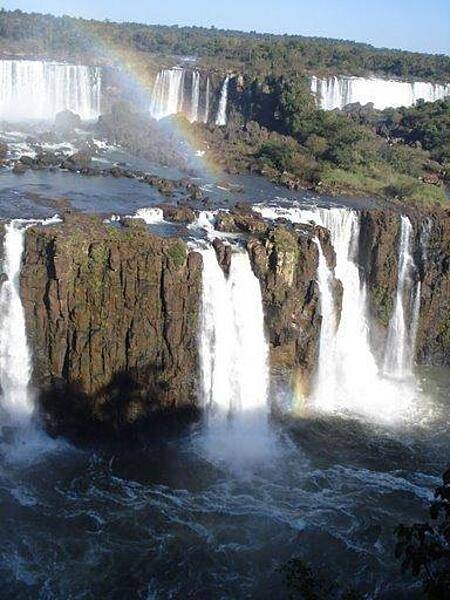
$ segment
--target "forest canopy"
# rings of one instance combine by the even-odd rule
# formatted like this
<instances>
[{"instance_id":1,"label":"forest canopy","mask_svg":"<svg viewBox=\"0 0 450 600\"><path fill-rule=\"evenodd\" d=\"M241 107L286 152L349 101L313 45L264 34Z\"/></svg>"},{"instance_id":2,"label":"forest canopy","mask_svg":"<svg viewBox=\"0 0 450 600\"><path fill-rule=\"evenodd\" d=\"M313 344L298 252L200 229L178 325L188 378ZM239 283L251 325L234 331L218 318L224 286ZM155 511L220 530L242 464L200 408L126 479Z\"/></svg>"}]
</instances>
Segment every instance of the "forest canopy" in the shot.
<instances>
[{"instance_id":1,"label":"forest canopy","mask_svg":"<svg viewBox=\"0 0 450 600\"><path fill-rule=\"evenodd\" d=\"M105 48L118 48L138 53L160 54L198 57L227 68L231 66L244 72L265 74L298 73L366 75L371 73L393 78L450 81L450 58L444 55L434 55L387 49L379 49L367 44L334 39L223 30L212 28L147 25L135 23L117 23L47 15L0 9L0 50L6 52L65 58L85 54L101 58Z\"/></svg>"}]
</instances>

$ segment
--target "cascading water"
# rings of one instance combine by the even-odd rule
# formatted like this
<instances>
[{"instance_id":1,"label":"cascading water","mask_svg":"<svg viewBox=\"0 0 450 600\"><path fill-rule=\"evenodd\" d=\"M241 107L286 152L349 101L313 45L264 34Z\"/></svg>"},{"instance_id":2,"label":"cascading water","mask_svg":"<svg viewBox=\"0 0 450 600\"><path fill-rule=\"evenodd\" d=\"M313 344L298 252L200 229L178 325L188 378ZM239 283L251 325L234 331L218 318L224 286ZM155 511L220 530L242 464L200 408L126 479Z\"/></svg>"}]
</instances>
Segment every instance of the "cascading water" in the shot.
<instances>
[{"instance_id":1,"label":"cascading water","mask_svg":"<svg viewBox=\"0 0 450 600\"><path fill-rule=\"evenodd\" d=\"M21 60L0 60L0 118L9 120L28 119L52 119L59 111L70 110L79 115L83 119L88 120L97 118L101 110L101 69L83 65L72 65L43 61Z\"/></svg>"},{"instance_id":2,"label":"cascading water","mask_svg":"<svg viewBox=\"0 0 450 600\"><path fill-rule=\"evenodd\" d=\"M193 71L192 76L191 106L191 110L190 121L193 122L197 122L199 119L199 110L200 88L200 73L197 71Z\"/></svg>"},{"instance_id":3,"label":"cascading water","mask_svg":"<svg viewBox=\"0 0 450 600\"><path fill-rule=\"evenodd\" d=\"M320 294L321 321L320 340L320 349L316 381L315 395L320 398L326 398L332 396L336 387L336 374L335 370L336 354L336 347L335 340L337 325L337 319L333 291L333 274L327 263L326 259L323 253L320 241L316 239L319 254L318 271L318 283Z\"/></svg>"},{"instance_id":4,"label":"cascading water","mask_svg":"<svg viewBox=\"0 0 450 600\"><path fill-rule=\"evenodd\" d=\"M229 463L236 462L240 467L245 463L266 458L271 444L267 422L268 412L268 388L269 384L268 347L264 332L264 315L259 281L253 273L247 252L240 250L233 251L228 278L219 265L213 247L201 250L203 261L202 308L199 339L202 391L204 404L209 410L209 429L206 438L209 454Z\"/></svg>"},{"instance_id":5,"label":"cascading water","mask_svg":"<svg viewBox=\"0 0 450 600\"><path fill-rule=\"evenodd\" d=\"M412 238L411 240L412 226L408 217L401 215L398 263L398 275L397 288L393 312L389 324L384 363L384 373L392 377L403 378L412 375L412 371L414 359L415 342L420 304L420 285L415 285L416 289L414 294L414 277L416 269L411 250Z\"/></svg>"},{"instance_id":6,"label":"cascading water","mask_svg":"<svg viewBox=\"0 0 450 600\"><path fill-rule=\"evenodd\" d=\"M331 273L321 252L319 252L318 281L321 303L322 325L317 376L310 401L317 409L328 411L349 411L379 420L392 421L403 418L410 409L413 396L409 385L401 386L383 378L371 348L369 336L370 324L366 288L361 279L357 259L360 227L358 212L343 208L317 208L309 209L255 206L254 209L264 217L271 219L283 217L295 223L305 223L312 222L329 230L336 257L335 277L341 281L343 287L342 308L339 323L334 338L331 333L337 318L332 297Z\"/></svg>"},{"instance_id":7,"label":"cascading water","mask_svg":"<svg viewBox=\"0 0 450 600\"><path fill-rule=\"evenodd\" d=\"M200 339L200 351L204 402L225 414L257 410L267 411L268 377L268 351L264 333L264 317L259 283L252 271L248 255L242 251L233 252L228 279L218 263L214 249L210 247L201 251L203 259L202 317Z\"/></svg>"},{"instance_id":8,"label":"cascading water","mask_svg":"<svg viewBox=\"0 0 450 600\"><path fill-rule=\"evenodd\" d=\"M220 97L218 110L216 118L216 125L221 126L225 126L227 122L227 113L228 93L228 89L230 77L231 76L227 75L223 83Z\"/></svg>"},{"instance_id":9,"label":"cascading water","mask_svg":"<svg viewBox=\"0 0 450 600\"><path fill-rule=\"evenodd\" d=\"M185 70L177 67L170 69L165 69L159 72L156 79L153 91L150 112L152 117L156 119L161 119L182 112L184 101L184 92Z\"/></svg>"},{"instance_id":10,"label":"cascading water","mask_svg":"<svg viewBox=\"0 0 450 600\"><path fill-rule=\"evenodd\" d=\"M318 105L325 110L341 109L348 104L358 102L363 105L372 102L375 108L382 109L389 107L410 106L415 104L420 98L430 103L450 95L450 84L438 84L427 82L410 82L372 78L350 77L332 77L321 79L313 76L311 80L311 91L316 97Z\"/></svg>"},{"instance_id":11,"label":"cascading water","mask_svg":"<svg viewBox=\"0 0 450 600\"><path fill-rule=\"evenodd\" d=\"M32 369L30 352L27 341L24 311L20 296L20 284L19 280L22 256L24 248L24 235L26 227L21 221L12 221L5 226L4 249L4 272L6 279L2 285L0 293L0 381L2 393L0 397L0 405L10 420L15 423L28 421L33 411L33 403L30 396L29 385Z\"/></svg>"},{"instance_id":12,"label":"cascading water","mask_svg":"<svg viewBox=\"0 0 450 600\"><path fill-rule=\"evenodd\" d=\"M208 76L206 84L205 99L205 104L204 117L203 121L204 123L208 123L209 119L210 107L210 79Z\"/></svg>"}]
</instances>

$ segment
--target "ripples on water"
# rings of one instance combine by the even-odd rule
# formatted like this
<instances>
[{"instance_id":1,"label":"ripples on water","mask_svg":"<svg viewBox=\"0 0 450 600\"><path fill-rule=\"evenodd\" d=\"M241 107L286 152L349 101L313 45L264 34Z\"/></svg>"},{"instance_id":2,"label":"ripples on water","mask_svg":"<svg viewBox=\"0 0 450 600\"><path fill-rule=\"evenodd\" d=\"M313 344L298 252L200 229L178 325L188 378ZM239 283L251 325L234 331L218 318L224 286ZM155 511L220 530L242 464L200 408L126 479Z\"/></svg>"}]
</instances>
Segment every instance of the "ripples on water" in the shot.
<instances>
[{"instance_id":1,"label":"ripples on water","mask_svg":"<svg viewBox=\"0 0 450 600\"><path fill-rule=\"evenodd\" d=\"M235 469L230 454L211 453L215 439L199 425L184 436L155 441L141 448L106 447L79 451L62 442L50 442L42 433L23 433L20 437L3 430L0 469L0 578L3 583L0 597L12 598L282 598L286 595L278 568L294 555L303 557L317 569L323 569L332 578L355 586L371 598L413 598L417 592L412 581L401 577L393 552L393 528L400 522L422 521L450 449L444 417L449 375L436 372L425 377L424 386L434 390L436 416L424 426L388 428L346 418L318 416L283 424L272 424L267 438L271 444L270 456ZM242 446L237 438L233 452L239 458Z\"/></svg>"}]
</instances>

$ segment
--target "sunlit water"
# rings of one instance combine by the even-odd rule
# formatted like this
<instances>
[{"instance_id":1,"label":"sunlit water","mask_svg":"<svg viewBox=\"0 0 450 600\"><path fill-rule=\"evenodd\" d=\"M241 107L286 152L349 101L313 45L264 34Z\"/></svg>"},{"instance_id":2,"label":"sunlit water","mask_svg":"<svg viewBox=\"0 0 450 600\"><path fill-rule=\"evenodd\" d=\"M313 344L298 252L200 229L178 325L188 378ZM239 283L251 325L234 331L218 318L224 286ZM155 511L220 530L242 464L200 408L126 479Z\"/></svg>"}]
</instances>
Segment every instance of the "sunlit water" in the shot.
<instances>
[{"instance_id":1,"label":"sunlit water","mask_svg":"<svg viewBox=\"0 0 450 600\"><path fill-rule=\"evenodd\" d=\"M0 577L3 597L20 598L285 598L287 594L278 567L295 554L339 581L352 585L372 598L414 598L419 594L410 578L402 576L393 554L393 528L400 522L412 522L426 518L426 509L450 451L445 419L450 383L448 372L426 370L419 377L431 407L415 423L392 428L319 414L272 425L273 447L264 462L242 459L240 470L208 454L203 440L207 426L202 424L186 434L152 441L143 447L112 446L78 451L62 443L51 443L33 429L15 439L13 430L2 431L0 470ZM234 447L235 457L242 455L240 446Z\"/></svg>"}]
</instances>

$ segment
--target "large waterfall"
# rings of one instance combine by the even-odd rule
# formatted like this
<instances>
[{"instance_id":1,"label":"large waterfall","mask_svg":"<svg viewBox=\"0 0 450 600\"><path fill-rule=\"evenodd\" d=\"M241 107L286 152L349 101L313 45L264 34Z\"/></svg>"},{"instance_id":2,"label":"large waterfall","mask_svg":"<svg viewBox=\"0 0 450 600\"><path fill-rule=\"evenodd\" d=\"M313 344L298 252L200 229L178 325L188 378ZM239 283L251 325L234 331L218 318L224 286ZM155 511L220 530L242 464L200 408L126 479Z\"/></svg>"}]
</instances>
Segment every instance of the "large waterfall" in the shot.
<instances>
[{"instance_id":1,"label":"large waterfall","mask_svg":"<svg viewBox=\"0 0 450 600\"><path fill-rule=\"evenodd\" d=\"M20 221L13 221L5 226L3 270L6 279L2 285L0 293L0 381L1 387L0 406L13 422L20 422L28 419L33 410L33 404L30 397L29 384L31 373L31 358L26 335L25 318L20 296L20 272L24 243L25 224Z\"/></svg>"},{"instance_id":2,"label":"large waterfall","mask_svg":"<svg viewBox=\"0 0 450 600\"><path fill-rule=\"evenodd\" d=\"M343 77L332 77L321 79L313 76L311 80L311 90L316 97L318 105L325 110L341 109L351 103L359 103L363 105L372 102L377 109L383 109L389 107L413 106L420 98L430 103L450 95L450 84L438 84L427 82L409 82L383 79L379 78Z\"/></svg>"},{"instance_id":3,"label":"large waterfall","mask_svg":"<svg viewBox=\"0 0 450 600\"><path fill-rule=\"evenodd\" d=\"M80 65L71 65L45 61L23 60L0 60L0 119L14 120L27 119L51 119L59 112L63 110L70 110L87 120L97 118L100 113L101 105L101 72L99 68Z\"/></svg>"},{"instance_id":4,"label":"large waterfall","mask_svg":"<svg viewBox=\"0 0 450 600\"><path fill-rule=\"evenodd\" d=\"M255 463L265 462L274 454L273 440L268 427L268 394L269 380L268 347L264 332L264 315L259 281L253 273L247 252L237 248L233 249L228 278L224 273L217 260L216 254L212 246L201 250L203 261L202 307L199 342L203 404L207 408L208 424L203 440L209 457L239 469Z\"/></svg>"},{"instance_id":5,"label":"large waterfall","mask_svg":"<svg viewBox=\"0 0 450 600\"><path fill-rule=\"evenodd\" d=\"M384 362L384 372L392 377L403 378L412 374L419 308L420 304L420 283L414 285L415 266L411 251L412 237L412 226L408 217L402 215L400 231L398 257L398 281L393 313L390 320Z\"/></svg>"},{"instance_id":6,"label":"large waterfall","mask_svg":"<svg viewBox=\"0 0 450 600\"><path fill-rule=\"evenodd\" d=\"M408 412L412 398L410 384L404 379L395 383L384 377L370 342L370 319L366 287L360 275L360 269L357 262L360 226L358 212L349 209L339 208L324 209L320 208L310 209L257 206L253 208L268 219L283 217L295 223L305 223L312 222L329 230L336 257L335 277L341 281L343 288L342 308L338 327L335 326L338 321L332 291L332 273L326 263L321 249L319 249L318 278L321 305L322 323L318 367L311 402L317 408L328 411L343 410L363 414L373 419L394 420L401 418ZM410 262L403 250L408 246L401 242L400 261ZM388 345L400 344L397 328ZM416 293L415 310L417 324L418 302ZM396 308L391 319L397 323ZM402 218L402 229L409 220ZM410 332L408 342L415 343ZM403 371L403 376L410 374Z\"/></svg>"},{"instance_id":7,"label":"large waterfall","mask_svg":"<svg viewBox=\"0 0 450 600\"><path fill-rule=\"evenodd\" d=\"M241 412L258 410L267 411L268 378L268 351L264 333L264 316L259 282L252 271L248 254L243 251L235 251L232 255L228 279L218 263L214 249L210 247L201 251L204 265L203 271L202 312L200 340L200 350L204 403L225 414L235 414Z\"/></svg>"},{"instance_id":8,"label":"large waterfall","mask_svg":"<svg viewBox=\"0 0 450 600\"><path fill-rule=\"evenodd\" d=\"M218 110L216 118L216 125L221 126L225 126L227 122L227 113L228 93L228 89L230 76L227 75L223 83L220 97Z\"/></svg>"}]
</instances>

